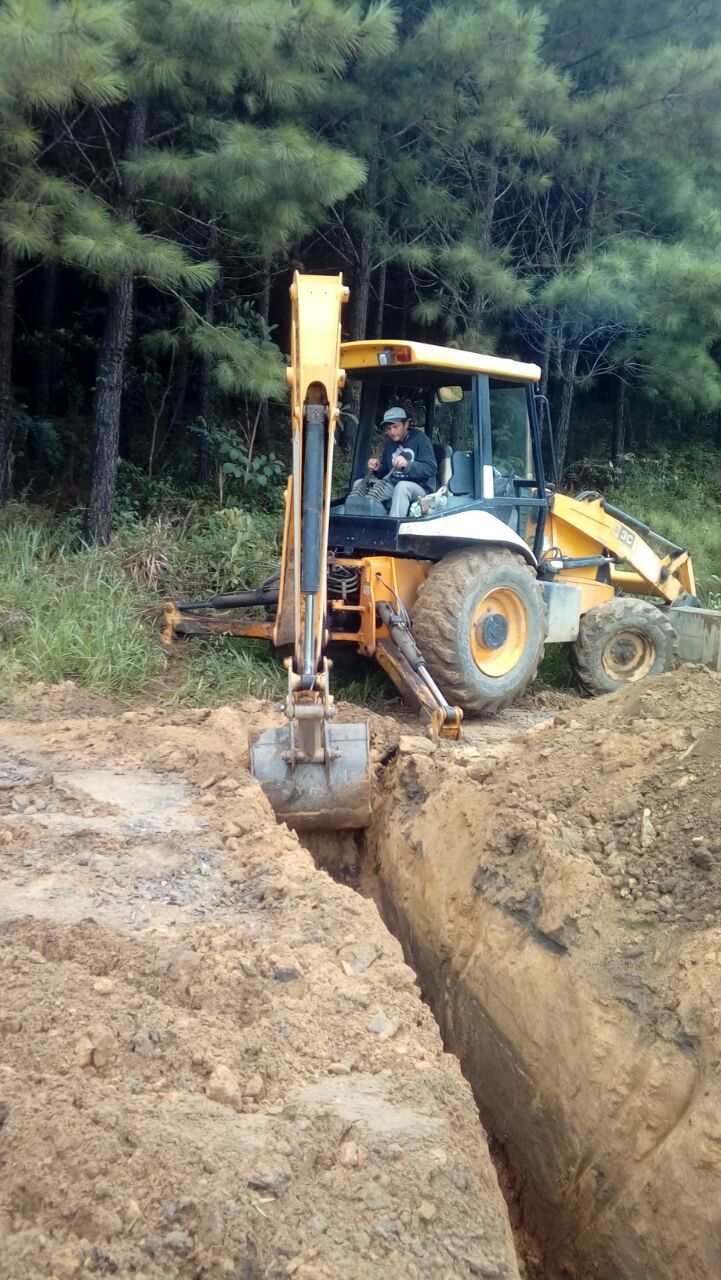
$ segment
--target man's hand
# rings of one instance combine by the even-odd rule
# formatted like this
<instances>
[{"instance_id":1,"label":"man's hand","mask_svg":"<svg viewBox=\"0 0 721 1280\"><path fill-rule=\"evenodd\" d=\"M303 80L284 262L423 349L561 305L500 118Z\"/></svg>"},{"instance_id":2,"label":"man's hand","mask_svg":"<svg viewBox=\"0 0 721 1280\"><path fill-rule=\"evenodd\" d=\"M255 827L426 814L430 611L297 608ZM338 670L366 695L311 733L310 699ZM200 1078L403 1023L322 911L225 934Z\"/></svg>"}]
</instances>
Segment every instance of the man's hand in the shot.
<instances>
[{"instance_id":1,"label":"man's hand","mask_svg":"<svg viewBox=\"0 0 721 1280\"><path fill-rule=\"evenodd\" d=\"M380 462L378 458L371 457L368 461L368 469L373 472L377 472L380 468Z\"/></svg>"},{"instance_id":2,"label":"man's hand","mask_svg":"<svg viewBox=\"0 0 721 1280\"><path fill-rule=\"evenodd\" d=\"M395 458L393 463L394 469L402 470L407 468L409 464L407 458L401 454L398 454Z\"/></svg>"}]
</instances>

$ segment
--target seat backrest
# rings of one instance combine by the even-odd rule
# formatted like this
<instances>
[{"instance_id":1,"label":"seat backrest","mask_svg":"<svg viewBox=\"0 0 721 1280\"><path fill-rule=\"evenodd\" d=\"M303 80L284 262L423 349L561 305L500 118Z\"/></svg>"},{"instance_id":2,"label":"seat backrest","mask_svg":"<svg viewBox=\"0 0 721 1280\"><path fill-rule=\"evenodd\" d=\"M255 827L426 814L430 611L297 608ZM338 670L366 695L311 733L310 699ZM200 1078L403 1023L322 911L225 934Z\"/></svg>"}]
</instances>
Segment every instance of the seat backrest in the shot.
<instances>
[{"instance_id":1,"label":"seat backrest","mask_svg":"<svg viewBox=\"0 0 721 1280\"><path fill-rule=\"evenodd\" d=\"M451 476L452 469L451 450L449 446L434 441L432 443L437 465L437 472L436 487L447 486Z\"/></svg>"},{"instance_id":2,"label":"seat backrest","mask_svg":"<svg viewBox=\"0 0 721 1280\"><path fill-rule=\"evenodd\" d=\"M474 457L472 451L455 451L452 456L452 470L449 485L452 494L459 496L472 496L474 492Z\"/></svg>"}]
</instances>

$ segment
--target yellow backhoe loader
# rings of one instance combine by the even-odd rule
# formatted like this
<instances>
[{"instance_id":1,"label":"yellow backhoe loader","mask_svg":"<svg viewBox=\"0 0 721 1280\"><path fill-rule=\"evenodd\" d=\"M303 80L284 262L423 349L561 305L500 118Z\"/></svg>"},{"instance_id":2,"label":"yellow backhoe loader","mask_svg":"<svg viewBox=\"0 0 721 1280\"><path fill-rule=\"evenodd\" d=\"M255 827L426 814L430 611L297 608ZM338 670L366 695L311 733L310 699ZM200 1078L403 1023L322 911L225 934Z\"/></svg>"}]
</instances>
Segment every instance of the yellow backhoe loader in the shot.
<instances>
[{"instance_id":1,"label":"yellow backhoe loader","mask_svg":"<svg viewBox=\"0 0 721 1280\"><path fill-rule=\"evenodd\" d=\"M287 665L286 725L260 735L252 745L252 767L280 817L299 829L367 826L371 813L368 735L366 723L337 724L329 683L328 644L348 644L381 664L408 702L440 737L459 738L463 712L492 712L511 704L533 680L547 642L568 642L579 679L590 693L612 692L689 659L721 667L721 615L699 609L689 551L678 547L591 491L570 498L559 493L548 402L536 392L541 372L537 365L402 340L341 343L341 309L349 294L340 277L296 275L291 290L292 312L291 364L292 472L287 485L281 571L258 591L228 593L200 603L168 603L163 632L167 645L180 635L213 634L268 638L276 647L293 646ZM392 518L381 501L350 489L364 475L384 409L401 405L430 438L437 463L436 489L401 518ZM332 501L333 453L340 394L347 377L360 380L361 396L351 478L346 495Z\"/></svg>"}]
</instances>

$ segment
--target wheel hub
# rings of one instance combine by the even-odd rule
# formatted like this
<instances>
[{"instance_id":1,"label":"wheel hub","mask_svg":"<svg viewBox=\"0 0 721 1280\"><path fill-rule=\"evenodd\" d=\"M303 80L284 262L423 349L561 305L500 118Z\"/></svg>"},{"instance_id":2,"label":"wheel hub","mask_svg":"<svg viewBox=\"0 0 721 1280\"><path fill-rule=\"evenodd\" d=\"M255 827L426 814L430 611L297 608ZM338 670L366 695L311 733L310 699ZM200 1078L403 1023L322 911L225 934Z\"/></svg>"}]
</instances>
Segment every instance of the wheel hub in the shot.
<instances>
[{"instance_id":1,"label":"wheel hub","mask_svg":"<svg viewBox=\"0 0 721 1280\"><path fill-rule=\"evenodd\" d=\"M501 648L508 638L509 628L507 620L501 613L488 613L478 625L481 632L481 643L486 647L493 650Z\"/></svg>"},{"instance_id":2,"label":"wheel hub","mask_svg":"<svg viewBox=\"0 0 721 1280\"><path fill-rule=\"evenodd\" d=\"M525 606L520 596L510 587L498 587L490 590L480 601L475 610L471 624L471 651L476 665L483 674L494 677L502 677L511 672L521 659L525 650L528 628Z\"/></svg>"},{"instance_id":3,"label":"wheel hub","mask_svg":"<svg viewBox=\"0 0 721 1280\"><path fill-rule=\"evenodd\" d=\"M655 648L650 637L640 631L629 629L618 632L608 640L602 653L602 664L608 676L614 680L631 683L643 679L652 668L655 658Z\"/></svg>"}]
</instances>

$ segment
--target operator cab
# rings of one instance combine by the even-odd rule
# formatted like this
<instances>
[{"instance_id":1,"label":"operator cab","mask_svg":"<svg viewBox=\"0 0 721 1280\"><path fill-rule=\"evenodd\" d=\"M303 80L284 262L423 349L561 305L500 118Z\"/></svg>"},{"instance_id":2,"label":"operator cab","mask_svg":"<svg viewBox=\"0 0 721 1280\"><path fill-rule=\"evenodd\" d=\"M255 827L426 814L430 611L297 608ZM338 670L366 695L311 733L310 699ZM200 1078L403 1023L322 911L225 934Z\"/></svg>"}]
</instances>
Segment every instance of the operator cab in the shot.
<instances>
[{"instance_id":1,"label":"operator cab","mask_svg":"<svg viewBox=\"0 0 721 1280\"><path fill-rule=\"evenodd\" d=\"M544 444L552 451L552 440L543 440L539 420L539 402L543 401L541 421L548 422L545 401L534 393L541 373L537 366L422 344L378 341L344 344L341 359L349 380L360 380L361 392L351 471L344 496L331 503L329 545L348 555L382 551L417 555L420 549L432 559L448 551L444 530L457 542L460 522L438 526L438 521L467 512L489 512L508 527L510 537L519 538L539 556L548 501L545 478L553 479L555 465L550 454L544 468ZM435 502L426 503L428 514L412 514L399 520L390 517L385 507L374 499L349 493L354 483L366 476L368 457L381 455L384 440L381 422L386 408L403 405L414 427L424 430L430 437L436 458Z\"/></svg>"}]
</instances>

